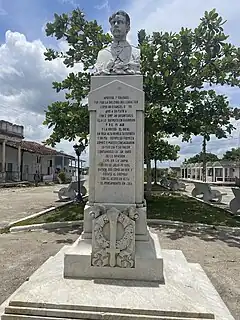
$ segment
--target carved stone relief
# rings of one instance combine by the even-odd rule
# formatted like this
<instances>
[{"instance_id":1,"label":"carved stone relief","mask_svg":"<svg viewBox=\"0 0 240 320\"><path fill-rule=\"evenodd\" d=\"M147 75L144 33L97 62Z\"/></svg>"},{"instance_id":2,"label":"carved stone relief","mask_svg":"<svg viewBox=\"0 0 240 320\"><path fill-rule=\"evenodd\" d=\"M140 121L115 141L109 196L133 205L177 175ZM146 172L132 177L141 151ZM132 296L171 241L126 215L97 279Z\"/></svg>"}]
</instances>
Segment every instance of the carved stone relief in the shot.
<instances>
[{"instance_id":1,"label":"carved stone relief","mask_svg":"<svg viewBox=\"0 0 240 320\"><path fill-rule=\"evenodd\" d=\"M135 221L138 217L138 214L135 208L130 207L126 210L122 212L115 208L111 208L107 210L103 207L94 207L90 213L93 219L92 249L92 257L91 262L92 266L101 267L109 267L132 268L135 266Z\"/></svg>"}]
</instances>

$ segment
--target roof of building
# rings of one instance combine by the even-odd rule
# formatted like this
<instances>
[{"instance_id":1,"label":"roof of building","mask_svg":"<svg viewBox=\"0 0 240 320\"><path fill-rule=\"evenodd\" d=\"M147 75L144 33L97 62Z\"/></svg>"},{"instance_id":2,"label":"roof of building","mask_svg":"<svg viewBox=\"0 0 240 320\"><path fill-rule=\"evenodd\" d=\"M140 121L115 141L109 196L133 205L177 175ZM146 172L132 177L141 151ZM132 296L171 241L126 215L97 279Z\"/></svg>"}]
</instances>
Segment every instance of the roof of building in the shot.
<instances>
[{"instance_id":1,"label":"roof of building","mask_svg":"<svg viewBox=\"0 0 240 320\"><path fill-rule=\"evenodd\" d=\"M180 171L180 166L170 166L171 169L176 171Z\"/></svg>"},{"instance_id":2,"label":"roof of building","mask_svg":"<svg viewBox=\"0 0 240 320\"><path fill-rule=\"evenodd\" d=\"M239 165L240 164L236 161L220 160L213 162L207 162L206 165L208 167L219 167L217 168L226 167L238 167ZM203 167L203 163L202 162L200 163L182 163L181 167L184 168L190 168Z\"/></svg>"},{"instance_id":3,"label":"roof of building","mask_svg":"<svg viewBox=\"0 0 240 320\"><path fill-rule=\"evenodd\" d=\"M39 155L57 155L62 156L60 155L67 157L71 159L75 159L75 157L71 155L61 152L51 148L47 147L44 145L34 141L28 141L24 140L20 143L22 150L32 153L35 153ZM12 147L17 148L18 144L14 142L10 142L10 141L6 144Z\"/></svg>"}]
</instances>

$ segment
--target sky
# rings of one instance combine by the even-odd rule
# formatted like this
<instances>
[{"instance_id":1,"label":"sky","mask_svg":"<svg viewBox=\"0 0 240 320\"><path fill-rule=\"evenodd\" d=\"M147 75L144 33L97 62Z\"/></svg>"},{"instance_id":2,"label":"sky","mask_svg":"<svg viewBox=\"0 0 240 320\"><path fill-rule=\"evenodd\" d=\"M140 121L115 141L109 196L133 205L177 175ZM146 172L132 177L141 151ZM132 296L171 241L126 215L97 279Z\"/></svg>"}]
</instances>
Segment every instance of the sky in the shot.
<instances>
[{"instance_id":1,"label":"sky","mask_svg":"<svg viewBox=\"0 0 240 320\"><path fill-rule=\"evenodd\" d=\"M142 0L19 0L0 0L0 120L7 120L24 126L26 139L41 142L49 136L50 131L47 127L42 125L45 115L44 110L53 102L64 98L62 93L56 93L52 88L52 81L62 81L70 72L79 70L79 65L71 69L67 69L59 59L51 62L45 61L43 54L47 48L64 48L65 43L45 35L45 26L47 22L53 21L55 13L61 14L70 12L75 8L79 7L89 20L96 19L103 27L104 31L109 31L108 20L109 15L120 8L126 11L131 15L131 29L129 37L132 43L136 44L137 31L145 28L148 34L154 31L179 31L181 27L196 27L199 23L204 11L216 8L217 12L227 21L225 25L225 33L229 35L229 41L235 45L240 46L239 32L240 28L240 0L234 0ZM236 130L226 139L218 140L213 137L207 147L207 151L215 153L220 156L229 149L240 146L240 123L235 121ZM190 157L201 151L201 137L194 137L190 143L182 143L180 138L170 138L170 143L179 144L181 148L178 161L162 163L163 166L178 165L186 158ZM234 88L230 89L225 87L218 90L227 95L232 105L236 106L240 105L240 89ZM57 145L57 150L62 150L73 155L73 143L63 141ZM82 156L87 161L88 152Z\"/></svg>"}]
</instances>

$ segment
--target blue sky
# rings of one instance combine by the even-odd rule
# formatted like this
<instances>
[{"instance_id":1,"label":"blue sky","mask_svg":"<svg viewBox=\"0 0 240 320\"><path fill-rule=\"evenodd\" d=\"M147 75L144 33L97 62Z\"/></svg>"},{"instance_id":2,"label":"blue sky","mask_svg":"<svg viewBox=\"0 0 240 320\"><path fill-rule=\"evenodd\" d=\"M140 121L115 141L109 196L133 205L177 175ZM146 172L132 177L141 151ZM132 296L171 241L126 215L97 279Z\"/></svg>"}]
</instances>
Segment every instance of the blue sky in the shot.
<instances>
[{"instance_id":1,"label":"blue sky","mask_svg":"<svg viewBox=\"0 0 240 320\"><path fill-rule=\"evenodd\" d=\"M104 26L105 30L108 27L107 18L109 13L119 8L119 1L105 1L91 0L87 1L69 0L0 0L0 6L6 14L1 15L0 24L0 41L3 42L5 38L5 32L8 30L17 31L26 35L29 41L39 38L44 41L44 35L42 31L42 28L46 21L52 21L54 13L60 14L64 12L70 12L78 6L85 14L87 19L95 19ZM121 6L125 7L128 2L127 0L121 0Z\"/></svg>"},{"instance_id":2,"label":"blue sky","mask_svg":"<svg viewBox=\"0 0 240 320\"><path fill-rule=\"evenodd\" d=\"M136 40L137 31L143 28L149 33L156 31L178 31L182 26L194 28L198 25L205 11L215 8L223 18L227 20L224 28L226 33L233 44L240 46L239 32L240 28L240 0L195 0L189 1L183 0L67 0L0 0L0 118L24 125L26 138L30 140L42 141L48 136L50 131L41 124L44 119L44 111L50 103L62 98L61 94L56 95L52 88L51 82L63 80L70 71L80 70L82 66L78 65L72 70L66 69L61 61L48 62L44 60L45 47L58 46L62 49L66 48L66 43L62 41L57 42L52 38L45 37L44 27L46 23L53 20L54 13L70 12L77 7L83 10L88 20L96 19L103 27L106 32L108 31L108 18L111 13L119 9L126 10L130 15L132 21L131 25L130 38L133 44ZM239 146L240 141L239 137L240 127L239 122L234 122L238 129L226 140L217 140L213 138L208 145L208 151L222 155L227 149ZM200 137L194 137L191 144L181 143L181 139L172 138L170 142L179 144L181 148L178 164L185 158L189 157L199 152L201 148L201 141ZM226 94L233 105L240 106L240 93L238 88L229 89L224 87L219 89L221 93ZM58 148L70 153L73 153L72 144L64 141L59 144Z\"/></svg>"}]
</instances>

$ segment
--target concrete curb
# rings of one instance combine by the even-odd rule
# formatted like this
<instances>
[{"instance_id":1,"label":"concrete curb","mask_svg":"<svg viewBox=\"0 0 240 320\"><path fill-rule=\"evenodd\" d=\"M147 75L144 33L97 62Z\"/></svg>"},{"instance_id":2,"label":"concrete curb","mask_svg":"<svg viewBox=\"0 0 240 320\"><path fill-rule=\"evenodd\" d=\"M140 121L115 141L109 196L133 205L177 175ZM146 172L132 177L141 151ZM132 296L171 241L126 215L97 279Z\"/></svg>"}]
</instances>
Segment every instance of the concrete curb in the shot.
<instances>
[{"instance_id":1,"label":"concrete curb","mask_svg":"<svg viewBox=\"0 0 240 320\"><path fill-rule=\"evenodd\" d=\"M230 227L214 225L210 225L197 223L189 223L178 221L165 220L157 219L147 219L147 222L149 226L153 226L160 225L171 227L189 227L198 229L203 230L211 229L213 230L229 232L240 232L240 227ZM83 220L76 220L78 221L61 222L57 222L38 224L33 225L19 226L10 228L10 232L19 232L23 231L40 230L48 230L61 228L68 227L80 226L83 224Z\"/></svg>"},{"instance_id":2,"label":"concrete curb","mask_svg":"<svg viewBox=\"0 0 240 320\"><path fill-rule=\"evenodd\" d=\"M240 227L231 227L215 225L211 225L198 223L189 223L185 222L168 220L152 219L147 219L148 226L149 225L153 226L156 225L162 225L172 227L189 227L198 229L203 230L211 229L219 231L236 232L240 232Z\"/></svg>"},{"instance_id":3,"label":"concrete curb","mask_svg":"<svg viewBox=\"0 0 240 320\"><path fill-rule=\"evenodd\" d=\"M65 203L61 204L58 206L51 207L47 209L43 210L39 212L26 217L15 221L8 224L7 227L8 228L12 226L17 223L25 221L29 219L38 217L42 215L63 207L72 203L73 203L73 200L69 200L71 201L63 202Z\"/></svg>"},{"instance_id":4,"label":"concrete curb","mask_svg":"<svg viewBox=\"0 0 240 320\"><path fill-rule=\"evenodd\" d=\"M61 228L68 227L80 226L83 224L83 220L79 220L77 221L58 222L55 222L47 223L28 225L22 226L18 226L10 228L10 232L12 233L17 232L27 231L38 230L48 230Z\"/></svg>"},{"instance_id":5,"label":"concrete curb","mask_svg":"<svg viewBox=\"0 0 240 320\"><path fill-rule=\"evenodd\" d=\"M20 222L25 221L29 219L38 217L42 215L63 207L68 205L74 202L74 200L69 200L57 206L49 208L39 212L23 218L10 223L4 227L5 228L0 228L0 231L3 229L9 228ZM83 197L84 201L88 196L88 194L84 196Z\"/></svg>"}]
</instances>

